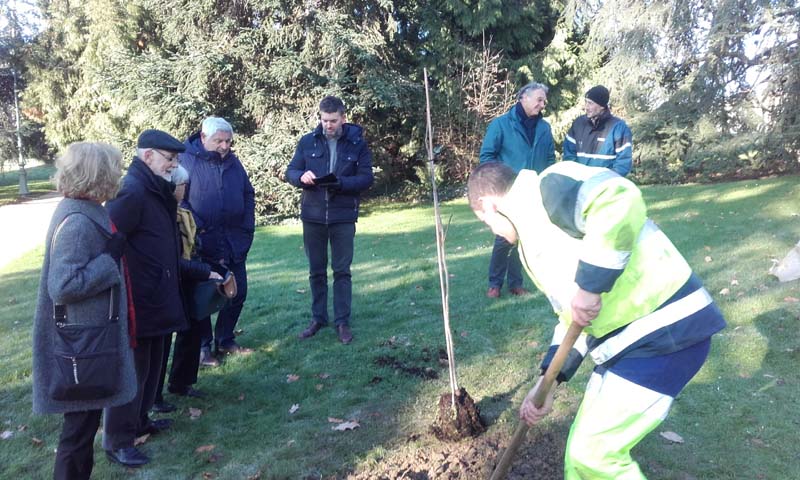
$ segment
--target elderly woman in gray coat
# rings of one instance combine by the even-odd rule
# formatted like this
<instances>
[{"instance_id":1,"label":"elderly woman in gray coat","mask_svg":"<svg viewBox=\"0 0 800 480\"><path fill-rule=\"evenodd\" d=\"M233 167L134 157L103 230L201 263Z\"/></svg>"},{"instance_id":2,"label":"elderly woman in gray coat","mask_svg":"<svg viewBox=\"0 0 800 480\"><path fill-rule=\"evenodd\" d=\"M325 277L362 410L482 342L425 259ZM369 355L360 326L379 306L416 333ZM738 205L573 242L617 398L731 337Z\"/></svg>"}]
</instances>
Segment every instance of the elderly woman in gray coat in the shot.
<instances>
[{"instance_id":1,"label":"elderly woman in gray coat","mask_svg":"<svg viewBox=\"0 0 800 480\"><path fill-rule=\"evenodd\" d=\"M121 153L115 148L106 144L76 143L68 147L64 156L57 160L56 187L65 197L55 210L48 230L33 330L33 411L42 414L64 414L64 421L57 451L54 469L54 479L89 479L93 465L93 444L103 408L123 404L131 400L137 389L131 344L136 339L129 330L128 300L122 256L125 246L124 237L116 234L102 203L116 194L121 176Z\"/></svg>"}]
</instances>

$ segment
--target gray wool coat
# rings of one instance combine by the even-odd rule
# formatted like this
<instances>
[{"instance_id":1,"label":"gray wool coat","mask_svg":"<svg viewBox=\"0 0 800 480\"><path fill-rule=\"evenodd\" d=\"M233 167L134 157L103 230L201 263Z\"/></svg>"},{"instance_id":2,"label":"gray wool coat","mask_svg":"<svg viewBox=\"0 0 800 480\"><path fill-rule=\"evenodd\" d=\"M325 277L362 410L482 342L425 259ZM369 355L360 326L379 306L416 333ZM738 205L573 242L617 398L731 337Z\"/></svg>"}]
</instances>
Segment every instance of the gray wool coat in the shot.
<instances>
[{"instance_id":1,"label":"gray wool coat","mask_svg":"<svg viewBox=\"0 0 800 480\"><path fill-rule=\"evenodd\" d=\"M64 198L56 208L48 230L33 328L33 412L42 414L94 410L127 403L134 397L137 387L136 377L128 333L127 297L124 276L114 259L104 252L107 238L89 218L100 224L110 235L110 222L108 214L101 204L87 200ZM100 400L78 401L56 401L49 397L49 390L56 366L53 350L53 339L56 329L53 319L53 302L67 305L67 323L79 319L80 323L99 324L107 323L111 288L115 289L119 299L119 374L122 389L116 395ZM54 241L52 235L61 224Z\"/></svg>"}]
</instances>

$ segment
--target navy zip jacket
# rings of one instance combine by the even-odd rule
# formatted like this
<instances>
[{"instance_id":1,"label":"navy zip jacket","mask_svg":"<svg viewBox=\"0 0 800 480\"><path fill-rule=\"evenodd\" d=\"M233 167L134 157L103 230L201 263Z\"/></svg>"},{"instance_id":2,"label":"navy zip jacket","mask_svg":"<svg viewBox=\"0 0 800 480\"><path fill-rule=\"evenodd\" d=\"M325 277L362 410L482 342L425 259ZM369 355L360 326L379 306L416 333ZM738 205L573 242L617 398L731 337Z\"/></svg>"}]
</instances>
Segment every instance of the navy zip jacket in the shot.
<instances>
[{"instance_id":1,"label":"navy zip jacket","mask_svg":"<svg viewBox=\"0 0 800 480\"><path fill-rule=\"evenodd\" d=\"M209 152L203 147L199 131L185 140L186 151L179 155L181 165L189 172L189 181L182 206L192 212L197 226L197 252L205 260L216 262L223 260L227 263L237 263L245 261L253 240L255 225L255 194L247 173L236 155L231 150L222 158L218 152Z\"/></svg>"},{"instance_id":2,"label":"navy zip jacket","mask_svg":"<svg viewBox=\"0 0 800 480\"><path fill-rule=\"evenodd\" d=\"M301 219L306 222L328 224L357 222L360 199L360 193L368 189L372 184L374 179L372 171L371 153L363 137L363 128L357 125L345 123L336 148L337 156L333 172L339 181L337 187L321 187L303 184L299 178L309 169L319 178L330 173L330 156L328 142L320 125L314 130L301 138L286 172L287 181L294 186L302 188Z\"/></svg>"},{"instance_id":3,"label":"navy zip jacket","mask_svg":"<svg viewBox=\"0 0 800 480\"><path fill-rule=\"evenodd\" d=\"M585 115L578 117L573 123L565 138L563 145L563 160L575 161L590 166L596 166L608 168L625 177L632 169L632 133L626 123L606 110L599 117L595 124Z\"/></svg>"},{"instance_id":4,"label":"navy zip jacket","mask_svg":"<svg viewBox=\"0 0 800 480\"><path fill-rule=\"evenodd\" d=\"M179 259L181 255L179 236L176 220L177 205L171 184L162 178L155 175L145 163L138 158L134 158L123 180L122 187L116 198L108 201L106 207L112 220L119 231L125 234L127 239L126 257L131 280L131 288L136 315L136 337L154 337L189 328L184 310L181 292Z\"/></svg>"}]
</instances>

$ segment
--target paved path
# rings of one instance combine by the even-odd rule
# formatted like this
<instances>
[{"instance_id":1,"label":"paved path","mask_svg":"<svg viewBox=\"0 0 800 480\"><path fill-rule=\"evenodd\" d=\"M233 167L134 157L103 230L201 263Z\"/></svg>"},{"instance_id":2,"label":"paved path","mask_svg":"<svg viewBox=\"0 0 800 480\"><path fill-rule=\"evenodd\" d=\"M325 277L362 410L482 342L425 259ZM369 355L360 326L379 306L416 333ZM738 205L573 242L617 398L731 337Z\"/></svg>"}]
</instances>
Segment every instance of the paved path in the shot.
<instances>
[{"instance_id":1,"label":"paved path","mask_svg":"<svg viewBox=\"0 0 800 480\"><path fill-rule=\"evenodd\" d=\"M0 207L0 252L0 269L4 268L7 264L29 251L43 244L53 211L62 197L57 194L49 194L43 197L22 203L9 205Z\"/></svg>"}]
</instances>

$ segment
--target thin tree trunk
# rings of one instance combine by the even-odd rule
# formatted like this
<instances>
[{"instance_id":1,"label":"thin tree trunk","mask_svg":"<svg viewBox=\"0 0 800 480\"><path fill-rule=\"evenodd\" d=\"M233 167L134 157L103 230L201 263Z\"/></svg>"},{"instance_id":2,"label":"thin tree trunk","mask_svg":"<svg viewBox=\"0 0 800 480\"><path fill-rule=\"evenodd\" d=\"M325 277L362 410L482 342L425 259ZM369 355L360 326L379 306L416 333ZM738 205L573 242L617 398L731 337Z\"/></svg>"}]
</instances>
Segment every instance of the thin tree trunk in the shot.
<instances>
[{"instance_id":1,"label":"thin tree trunk","mask_svg":"<svg viewBox=\"0 0 800 480\"><path fill-rule=\"evenodd\" d=\"M444 323L448 361L452 408L456 409L456 393L458 389L452 334L450 326L449 307L449 277L445 257L444 245L445 235L440 213L434 161L433 142L432 138L433 134L430 110L430 104L427 69L424 69L424 76L426 100L426 144L433 198L435 222L437 254Z\"/></svg>"}]
</instances>

